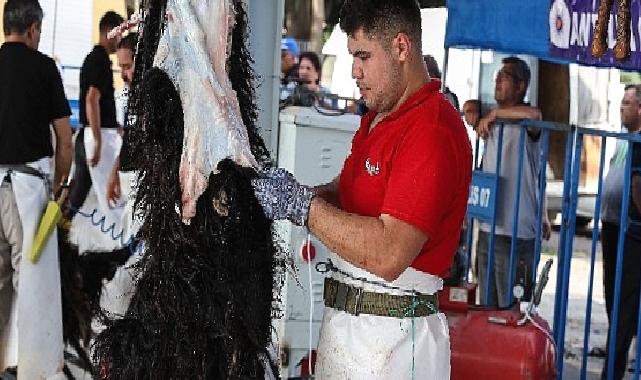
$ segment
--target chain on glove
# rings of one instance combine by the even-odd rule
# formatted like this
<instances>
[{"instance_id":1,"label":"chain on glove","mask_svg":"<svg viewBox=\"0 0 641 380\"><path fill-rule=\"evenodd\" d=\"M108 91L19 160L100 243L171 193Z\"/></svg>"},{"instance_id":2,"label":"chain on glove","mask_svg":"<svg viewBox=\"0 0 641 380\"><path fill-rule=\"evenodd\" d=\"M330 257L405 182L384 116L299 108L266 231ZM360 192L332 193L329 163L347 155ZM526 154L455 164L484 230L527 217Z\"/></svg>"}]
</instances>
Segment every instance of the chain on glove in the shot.
<instances>
[{"instance_id":1,"label":"chain on glove","mask_svg":"<svg viewBox=\"0 0 641 380\"><path fill-rule=\"evenodd\" d=\"M267 217L272 220L290 220L293 224L306 227L311 201L315 194L311 188L300 184L291 173L284 169L280 168L270 168L260 173L258 177L251 182L254 187L256 198L261 205Z\"/></svg>"}]
</instances>

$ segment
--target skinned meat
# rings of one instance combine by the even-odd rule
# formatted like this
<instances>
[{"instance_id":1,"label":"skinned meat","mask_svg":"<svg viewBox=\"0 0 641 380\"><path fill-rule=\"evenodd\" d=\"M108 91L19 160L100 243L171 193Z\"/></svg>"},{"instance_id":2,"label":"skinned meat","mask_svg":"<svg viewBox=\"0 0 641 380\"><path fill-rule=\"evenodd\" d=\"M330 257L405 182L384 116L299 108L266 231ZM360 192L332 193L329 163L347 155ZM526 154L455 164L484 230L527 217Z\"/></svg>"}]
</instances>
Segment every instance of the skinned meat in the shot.
<instances>
[{"instance_id":1,"label":"skinned meat","mask_svg":"<svg viewBox=\"0 0 641 380\"><path fill-rule=\"evenodd\" d=\"M182 194L182 221L187 225L196 212L195 203L205 190L210 174L215 173L218 162L229 157L241 166L258 168L258 164L251 152L246 128L243 123L236 93L233 89L226 70L227 60L231 46L230 32L233 27L234 11L230 0L169 0L167 5L168 25L160 41L154 64L167 73L179 92L183 108L185 129L180 170L180 179Z\"/></svg>"}]
</instances>

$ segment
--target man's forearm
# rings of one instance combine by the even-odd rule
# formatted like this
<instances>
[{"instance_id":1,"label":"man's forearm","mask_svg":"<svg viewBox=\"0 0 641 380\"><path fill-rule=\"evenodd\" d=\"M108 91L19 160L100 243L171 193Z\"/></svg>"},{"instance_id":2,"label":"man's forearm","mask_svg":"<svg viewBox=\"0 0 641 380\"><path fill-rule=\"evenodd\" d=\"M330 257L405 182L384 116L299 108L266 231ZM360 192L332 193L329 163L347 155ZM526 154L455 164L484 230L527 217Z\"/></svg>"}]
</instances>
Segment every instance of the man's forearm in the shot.
<instances>
[{"instance_id":1,"label":"man's forearm","mask_svg":"<svg viewBox=\"0 0 641 380\"><path fill-rule=\"evenodd\" d=\"M497 118L519 119L542 120L542 115L540 110L534 107L523 105L516 106L512 106L504 108L496 108L496 114ZM540 129L533 127L527 127L527 131L530 136L534 139L538 139L540 135Z\"/></svg>"},{"instance_id":2,"label":"man's forearm","mask_svg":"<svg viewBox=\"0 0 641 380\"><path fill-rule=\"evenodd\" d=\"M87 106L87 116L93 135L96 144L101 144L101 135L100 112L99 99L88 99Z\"/></svg>"},{"instance_id":3,"label":"man's forearm","mask_svg":"<svg viewBox=\"0 0 641 380\"><path fill-rule=\"evenodd\" d=\"M387 280L394 280L411 263L400 263L396 261L403 255L395 255L389 243L392 239L386 232L385 226L381 218L361 216L345 212L331 205L317 196L311 203L308 225L311 232L330 250L336 253L351 264L366 270Z\"/></svg>"},{"instance_id":4,"label":"man's forearm","mask_svg":"<svg viewBox=\"0 0 641 380\"><path fill-rule=\"evenodd\" d=\"M340 208L340 204L339 181L337 177L336 179L329 183L322 185L316 186L314 189L316 195L335 207Z\"/></svg>"},{"instance_id":5,"label":"man's forearm","mask_svg":"<svg viewBox=\"0 0 641 380\"><path fill-rule=\"evenodd\" d=\"M72 150L71 145L62 149L58 148L57 149L55 157L55 165L54 186L60 186L69 176L72 160Z\"/></svg>"},{"instance_id":6,"label":"man's forearm","mask_svg":"<svg viewBox=\"0 0 641 380\"><path fill-rule=\"evenodd\" d=\"M63 118L61 119L54 120L53 125L56 138L55 164L54 183L54 189L61 185L63 180L67 179L69 176L72 159L72 144L71 129L68 118Z\"/></svg>"}]
</instances>

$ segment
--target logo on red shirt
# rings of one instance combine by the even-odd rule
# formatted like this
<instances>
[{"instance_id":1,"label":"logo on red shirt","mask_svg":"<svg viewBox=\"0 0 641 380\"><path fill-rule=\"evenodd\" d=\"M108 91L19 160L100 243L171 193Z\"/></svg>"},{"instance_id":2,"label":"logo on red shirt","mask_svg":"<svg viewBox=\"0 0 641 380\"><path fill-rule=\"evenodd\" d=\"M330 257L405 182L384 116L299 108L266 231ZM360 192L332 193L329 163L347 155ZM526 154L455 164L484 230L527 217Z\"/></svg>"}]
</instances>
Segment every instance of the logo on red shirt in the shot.
<instances>
[{"instance_id":1,"label":"logo on red shirt","mask_svg":"<svg viewBox=\"0 0 641 380\"><path fill-rule=\"evenodd\" d=\"M380 169L378 161L375 166L370 163L370 159L368 158L365 163L365 167L367 172L370 176L375 176L380 174Z\"/></svg>"}]
</instances>

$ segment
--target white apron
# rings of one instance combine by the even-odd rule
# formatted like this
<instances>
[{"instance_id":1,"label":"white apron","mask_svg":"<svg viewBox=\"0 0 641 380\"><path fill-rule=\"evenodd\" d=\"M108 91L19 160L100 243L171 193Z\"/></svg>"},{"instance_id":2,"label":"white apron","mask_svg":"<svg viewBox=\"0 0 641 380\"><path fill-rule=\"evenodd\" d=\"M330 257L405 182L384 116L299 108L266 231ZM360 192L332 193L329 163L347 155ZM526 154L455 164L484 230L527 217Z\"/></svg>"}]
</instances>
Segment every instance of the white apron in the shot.
<instances>
[{"instance_id":1,"label":"white apron","mask_svg":"<svg viewBox=\"0 0 641 380\"><path fill-rule=\"evenodd\" d=\"M104 284L100 299L100 306L108 312L116 316L121 316L125 315L130 303L131 298L135 291L135 285L137 281L137 277L133 267L141 258L144 252L142 246L137 246L132 255L124 265L116 270L115 274L112 280ZM137 233L143 220L135 216L134 207L137 185L135 172L120 173L122 201L125 201L121 223L124 240L127 241ZM95 329L101 331L105 327L96 320Z\"/></svg>"},{"instance_id":2,"label":"white apron","mask_svg":"<svg viewBox=\"0 0 641 380\"><path fill-rule=\"evenodd\" d=\"M11 176L13 190L23 229L23 242L21 255L17 301L17 309L14 303L14 317L17 321L17 353L19 373L18 380L30 380L43 379L56 375L62 370L63 363L62 313L57 234L53 233L44 248L37 264L32 264L28 258L35 235L49 198L48 188L42 179L34 176L14 171ZM46 174L51 172L51 159L44 159L29 165ZM4 177L7 171L0 168L0 178ZM15 340L8 345L15 347ZM8 335L15 337L15 332ZM9 365L14 363L4 363Z\"/></svg>"},{"instance_id":3,"label":"white apron","mask_svg":"<svg viewBox=\"0 0 641 380\"><path fill-rule=\"evenodd\" d=\"M316 379L324 380L361 379L377 380L390 379L413 379L448 380L450 376L450 356L449 331L445 315L441 313L415 319L413 324L411 318L402 319L361 314L357 316L325 307L320 333L316 371ZM442 280L438 277L430 275L409 268L395 281L387 284L393 286L428 294L433 294L442 288ZM378 282L386 281L346 262L331 252L330 259L337 268L354 276ZM330 276L342 282L362 287L366 290L394 294L404 293L349 279L333 271Z\"/></svg>"},{"instance_id":4,"label":"white apron","mask_svg":"<svg viewBox=\"0 0 641 380\"><path fill-rule=\"evenodd\" d=\"M115 129L101 129L102 144L100 161L96 167L88 166L89 171L92 182L92 187L84 203L72 221L69 240L78 247L80 253L88 251L106 251L116 249L121 246L121 239L113 239L124 229L121 224L124 202L114 208L109 207L106 194L107 184L116 159L119 155L122 142L122 138ZM85 150L87 159L93 157L95 142L93 135L90 129L86 127L84 135ZM113 225L113 232L105 232L100 230L106 230ZM93 220L86 215L95 212ZM95 224L104 217L104 222L100 225ZM124 237L124 242L128 239Z\"/></svg>"}]
</instances>

